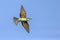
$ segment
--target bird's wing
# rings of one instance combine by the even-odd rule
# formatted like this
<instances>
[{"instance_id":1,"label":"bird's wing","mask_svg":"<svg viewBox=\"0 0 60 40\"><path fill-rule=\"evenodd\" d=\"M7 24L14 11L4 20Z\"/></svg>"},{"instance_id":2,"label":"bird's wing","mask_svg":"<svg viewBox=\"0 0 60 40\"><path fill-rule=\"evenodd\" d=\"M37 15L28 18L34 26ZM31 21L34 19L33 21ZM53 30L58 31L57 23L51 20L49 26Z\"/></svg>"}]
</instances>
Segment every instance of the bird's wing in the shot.
<instances>
[{"instance_id":1,"label":"bird's wing","mask_svg":"<svg viewBox=\"0 0 60 40\"><path fill-rule=\"evenodd\" d=\"M20 17L22 18L26 18L26 13L23 6L21 6Z\"/></svg>"},{"instance_id":2,"label":"bird's wing","mask_svg":"<svg viewBox=\"0 0 60 40\"><path fill-rule=\"evenodd\" d=\"M21 22L26 31L29 33L29 23L28 25L27 21L22 21L24 22Z\"/></svg>"}]
</instances>

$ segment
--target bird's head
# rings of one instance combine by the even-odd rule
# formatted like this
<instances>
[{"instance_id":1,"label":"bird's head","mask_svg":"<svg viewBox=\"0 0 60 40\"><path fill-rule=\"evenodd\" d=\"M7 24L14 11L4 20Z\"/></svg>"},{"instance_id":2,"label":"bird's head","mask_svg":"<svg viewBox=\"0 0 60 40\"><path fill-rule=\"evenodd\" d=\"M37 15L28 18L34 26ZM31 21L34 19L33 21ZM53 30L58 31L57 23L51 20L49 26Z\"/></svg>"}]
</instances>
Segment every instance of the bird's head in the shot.
<instances>
[{"instance_id":1,"label":"bird's head","mask_svg":"<svg viewBox=\"0 0 60 40\"><path fill-rule=\"evenodd\" d=\"M29 19L31 18L27 18L27 21L31 20Z\"/></svg>"}]
</instances>

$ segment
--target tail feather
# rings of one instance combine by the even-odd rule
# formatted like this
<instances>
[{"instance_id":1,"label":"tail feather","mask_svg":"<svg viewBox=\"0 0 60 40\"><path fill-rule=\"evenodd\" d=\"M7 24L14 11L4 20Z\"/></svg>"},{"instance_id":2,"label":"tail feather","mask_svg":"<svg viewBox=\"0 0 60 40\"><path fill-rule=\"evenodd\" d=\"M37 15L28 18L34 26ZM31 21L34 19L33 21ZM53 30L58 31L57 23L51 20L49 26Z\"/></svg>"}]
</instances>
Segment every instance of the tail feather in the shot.
<instances>
[{"instance_id":1,"label":"tail feather","mask_svg":"<svg viewBox=\"0 0 60 40\"><path fill-rule=\"evenodd\" d=\"M18 18L14 17L13 18L14 22L17 26L18 24Z\"/></svg>"}]
</instances>

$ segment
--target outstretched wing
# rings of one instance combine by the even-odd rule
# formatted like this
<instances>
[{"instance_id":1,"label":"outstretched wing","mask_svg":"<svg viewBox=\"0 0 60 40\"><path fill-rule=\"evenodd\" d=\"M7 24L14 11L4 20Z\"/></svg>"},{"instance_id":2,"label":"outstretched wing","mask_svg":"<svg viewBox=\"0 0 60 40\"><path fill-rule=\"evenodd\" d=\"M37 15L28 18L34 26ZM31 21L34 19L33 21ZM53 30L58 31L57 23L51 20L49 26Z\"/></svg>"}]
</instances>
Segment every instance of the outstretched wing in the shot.
<instances>
[{"instance_id":1,"label":"outstretched wing","mask_svg":"<svg viewBox=\"0 0 60 40\"><path fill-rule=\"evenodd\" d=\"M21 22L26 31L29 33L29 23L28 25L27 21L22 21L24 22Z\"/></svg>"},{"instance_id":2,"label":"outstretched wing","mask_svg":"<svg viewBox=\"0 0 60 40\"><path fill-rule=\"evenodd\" d=\"M23 7L23 5L21 6L20 17L22 18L26 18L26 13Z\"/></svg>"}]
</instances>

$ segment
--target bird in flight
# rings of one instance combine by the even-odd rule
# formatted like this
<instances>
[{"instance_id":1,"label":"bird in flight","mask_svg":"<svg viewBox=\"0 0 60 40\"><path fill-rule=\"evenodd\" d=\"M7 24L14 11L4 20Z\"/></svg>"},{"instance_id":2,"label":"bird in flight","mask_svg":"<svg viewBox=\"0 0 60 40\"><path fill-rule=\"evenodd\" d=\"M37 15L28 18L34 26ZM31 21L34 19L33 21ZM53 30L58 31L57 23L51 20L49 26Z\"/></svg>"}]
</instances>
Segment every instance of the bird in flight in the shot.
<instances>
[{"instance_id":1,"label":"bird in flight","mask_svg":"<svg viewBox=\"0 0 60 40\"><path fill-rule=\"evenodd\" d=\"M20 18L13 17L14 22L17 26L19 21L20 22L21 22L23 27L24 27L27 32L29 33L29 25L27 21L31 20L29 19L31 18L26 18L26 12L23 6L22 4L20 14Z\"/></svg>"}]
</instances>

